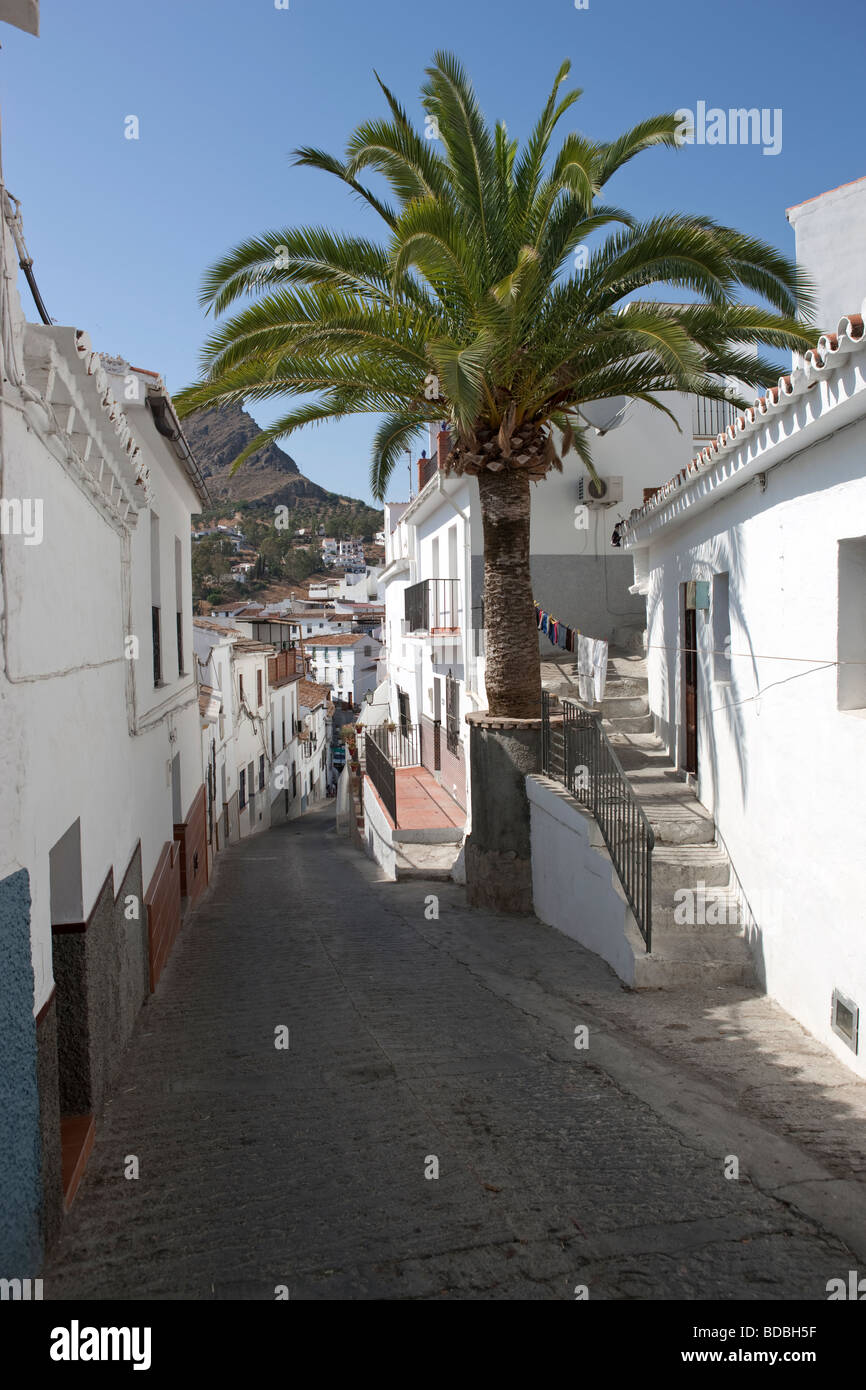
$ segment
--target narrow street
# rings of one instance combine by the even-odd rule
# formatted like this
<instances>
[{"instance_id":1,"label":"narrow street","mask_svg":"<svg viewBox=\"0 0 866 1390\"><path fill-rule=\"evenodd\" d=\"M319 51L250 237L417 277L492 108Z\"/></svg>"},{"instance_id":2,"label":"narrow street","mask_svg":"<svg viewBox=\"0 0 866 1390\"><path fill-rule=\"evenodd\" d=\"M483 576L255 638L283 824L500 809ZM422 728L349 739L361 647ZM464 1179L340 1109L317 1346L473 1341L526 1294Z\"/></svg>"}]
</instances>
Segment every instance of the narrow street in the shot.
<instances>
[{"instance_id":1,"label":"narrow street","mask_svg":"<svg viewBox=\"0 0 866 1390\"><path fill-rule=\"evenodd\" d=\"M826 1299L826 1283L866 1260L864 1090L781 1011L748 989L715 990L711 997L629 994L599 960L535 920L469 912L455 884L380 882L377 868L336 836L331 806L234 846L220 858L213 889L184 928L161 982L140 1016L120 1081L102 1119L87 1173L44 1278L46 1299L272 1299L281 1284L293 1299L573 1299L580 1284L592 1299ZM289 1049L275 1047L280 1027L289 1029ZM739 1161L739 1178L724 1176L730 1156ZM575 1029L587 1028L587 1047L575 1048Z\"/></svg>"}]
</instances>

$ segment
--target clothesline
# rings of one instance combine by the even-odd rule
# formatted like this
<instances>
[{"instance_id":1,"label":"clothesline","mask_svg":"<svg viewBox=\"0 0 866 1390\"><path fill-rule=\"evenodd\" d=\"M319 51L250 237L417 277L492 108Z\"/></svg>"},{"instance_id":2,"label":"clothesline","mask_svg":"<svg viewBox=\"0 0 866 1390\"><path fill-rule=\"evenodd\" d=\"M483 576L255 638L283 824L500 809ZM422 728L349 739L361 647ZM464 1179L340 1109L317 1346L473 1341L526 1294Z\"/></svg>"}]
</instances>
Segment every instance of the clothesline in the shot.
<instances>
[{"instance_id":1,"label":"clothesline","mask_svg":"<svg viewBox=\"0 0 866 1390\"><path fill-rule=\"evenodd\" d=\"M608 642L586 636L577 629L563 623L545 610L536 601L535 606L538 628L546 635L553 645L576 654L579 696L584 703L600 703L604 696L608 656Z\"/></svg>"}]
</instances>

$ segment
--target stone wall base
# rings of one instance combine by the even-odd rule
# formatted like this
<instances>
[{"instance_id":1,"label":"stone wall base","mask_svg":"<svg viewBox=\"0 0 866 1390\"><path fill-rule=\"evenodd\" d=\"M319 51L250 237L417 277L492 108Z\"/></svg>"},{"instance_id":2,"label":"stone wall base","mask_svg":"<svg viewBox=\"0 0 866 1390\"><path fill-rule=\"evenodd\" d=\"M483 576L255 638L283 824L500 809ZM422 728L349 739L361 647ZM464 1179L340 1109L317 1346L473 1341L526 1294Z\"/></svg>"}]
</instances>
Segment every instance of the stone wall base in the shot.
<instances>
[{"instance_id":1,"label":"stone wall base","mask_svg":"<svg viewBox=\"0 0 866 1390\"><path fill-rule=\"evenodd\" d=\"M467 900L472 907L496 911L526 914L533 913L531 860L519 857L514 850L500 852L489 849L485 850L467 842L465 857Z\"/></svg>"}]
</instances>

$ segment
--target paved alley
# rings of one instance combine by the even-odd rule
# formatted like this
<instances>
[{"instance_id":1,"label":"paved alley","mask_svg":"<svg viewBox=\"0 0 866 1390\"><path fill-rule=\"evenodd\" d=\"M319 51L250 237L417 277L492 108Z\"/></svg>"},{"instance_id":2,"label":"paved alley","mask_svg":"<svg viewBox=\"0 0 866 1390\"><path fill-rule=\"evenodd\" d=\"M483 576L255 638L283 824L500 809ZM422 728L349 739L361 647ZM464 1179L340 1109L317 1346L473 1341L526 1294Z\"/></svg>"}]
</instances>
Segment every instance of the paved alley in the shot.
<instances>
[{"instance_id":1,"label":"paved alley","mask_svg":"<svg viewBox=\"0 0 866 1390\"><path fill-rule=\"evenodd\" d=\"M745 989L715 990L708 996L630 994L600 961L534 919L470 913L453 883L381 882L377 868L335 835L332 805L232 847L220 857L213 889L183 930L156 992L141 1013L119 1082L100 1122L90 1166L45 1275L45 1298L273 1300L280 1285L295 1299L572 1299L581 1285L592 1299L826 1299L826 1283L866 1261L866 1205L863 1198L865 1088L771 1003ZM289 1048L274 1046L288 1028Z\"/></svg>"}]
</instances>

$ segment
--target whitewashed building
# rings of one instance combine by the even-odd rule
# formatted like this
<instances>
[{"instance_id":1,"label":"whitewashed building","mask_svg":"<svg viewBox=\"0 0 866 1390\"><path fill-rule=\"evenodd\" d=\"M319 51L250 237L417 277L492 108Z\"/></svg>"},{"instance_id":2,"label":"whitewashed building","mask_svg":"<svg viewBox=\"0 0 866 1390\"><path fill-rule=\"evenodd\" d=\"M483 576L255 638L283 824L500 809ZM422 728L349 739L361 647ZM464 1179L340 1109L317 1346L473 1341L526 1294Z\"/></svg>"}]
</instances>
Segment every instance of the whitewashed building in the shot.
<instances>
[{"instance_id":1,"label":"whitewashed building","mask_svg":"<svg viewBox=\"0 0 866 1390\"><path fill-rule=\"evenodd\" d=\"M0 227L0 318L4 326L0 366L0 547L2 551L0 733L7 788L0 811L0 934L0 1069L16 1100L6 1111L0 1171L0 1208L4 1213L4 1276L32 1275L60 1223L63 1201L72 1201L93 1141L94 1130L143 1000L157 980L180 924L184 901L197 897L208 877L198 699L192 648L191 519L208 497L160 376L96 354L86 334L73 327L27 322L14 287L15 252L5 217ZM66 1177L61 1174L61 1138L66 1152Z\"/></svg>"},{"instance_id":2,"label":"whitewashed building","mask_svg":"<svg viewBox=\"0 0 866 1390\"><path fill-rule=\"evenodd\" d=\"M420 492L412 502L385 506L386 562L380 579L385 593L384 647L378 675L387 679L387 688L376 695L375 706L402 730L417 730L417 750L422 762L464 810L468 809L468 731L465 714L485 707L481 567L472 560L482 555L481 524L474 479L446 476L438 470L419 478Z\"/></svg>"},{"instance_id":3,"label":"whitewashed building","mask_svg":"<svg viewBox=\"0 0 866 1390\"><path fill-rule=\"evenodd\" d=\"M300 680L297 689L299 728L298 726L298 771L302 813L312 808L326 796L328 783L332 776L331 749L333 708L328 687L308 680Z\"/></svg>"},{"instance_id":4,"label":"whitewashed building","mask_svg":"<svg viewBox=\"0 0 866 1390\"><path fill-rule=\"evenodd\" d=\"M368 691L373 691L377 683L376 672L381 649L381 642L368 633L349 633L307 638L303 648L311 660L311 675L315 682L328 686L332 700L352 706L360 705Z\"/></svg>"},{"instance_id":5,"label":"whitewashed building","mask_svg":"<svg viewBox=\"0 0 866 1390\"><path fill-rule=\"evenodd\" d=\"M861 1075L866 1075L866 1050L859 1038L860 1012L866 1002L862 891L866 769L866 344L863 323L862 310L843 319L770 394L649 502L624 533L625 550L633 559L637 587L648 603L649 704L656 730L712 815L744 899L759 978L773 997Z\"/></svg>"},{"instance_id":6,"label":"whitewashed building","mask_svg":"<svg viewBox=\"0 0 866 1390\"><path fill-rule=\"evenodd\" d=\"M862 892L866 742L866 305L866 178L800 205L787 213L797 236L797 258L817 285L819 321L828 331L771 392L650 500L624 532L624 549L633 559L636 587L647 598L649 701L656 730L712 815L749 911L746 918L758 973L768 992L853 1069L866 1076L866 1048L860 1038L860 1012L866 1001Z\"/></svg>"}]
</instances>

